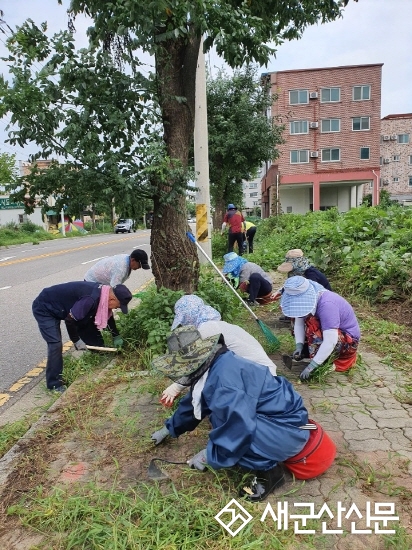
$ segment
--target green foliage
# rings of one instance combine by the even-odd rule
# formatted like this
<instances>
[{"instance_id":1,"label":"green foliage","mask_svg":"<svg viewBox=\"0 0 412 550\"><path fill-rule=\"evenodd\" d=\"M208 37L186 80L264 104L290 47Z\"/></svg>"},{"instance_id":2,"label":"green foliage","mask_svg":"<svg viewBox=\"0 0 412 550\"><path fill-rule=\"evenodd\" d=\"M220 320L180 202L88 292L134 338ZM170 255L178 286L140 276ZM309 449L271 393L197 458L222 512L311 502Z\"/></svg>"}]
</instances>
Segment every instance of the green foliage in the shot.
<instances>
[{"instance_id":1,"label":"green foliage","mask_svg":"<svg viewBox=\"0 0 412 550\"><path fill-rule=\"evenodd\" d=\"M390 199L390 194L386 189L382 189L380 190L379 207L382 208L386 208L392 205L397 204L398 204L398 201ZM373 198L371 193L370 193L366 195L365 195L362 200L362 204L366 206L372 206L372 200Z\"/></svg>"},{"instance_id":2,"label":"green foliage","mask_svg":"<svg viewBox=\"0 0 412 550\"><path fill-rule=\"evenodd\" d=\"M122 337L130 349L140 349L148 346L154 355L165 353L167 349L167 338L170 333L170 328L174 319L174 306L177 300L184 295L183 291L173 291L163 287L158 290L154 285L140 295L141 303L126 315L121 315L117 324ZM238 300L215 273L207 268L202 270L197 294L209 305L218 310L225 321L232 322L239 306Z\"/></svg>"},{"instance_id":3,"label":"green foliage","mask_svg":"<svg viewBox=\"0 0 412 550\"><path fill-rule=\"evenodd\" d=\"M276 97L270 94L266 86L262 87L257 67L248 66L244 69L236 71L232 76L220 70L215 78L209 78L207 84L207 98L209 149L209 160L211 200L213 206L223 210L225 204L232 202L241 206L243 197L242 181L251 179L260 165L267 159L275 159L279 155L276 146L282 142L281 134L284 127L275 124L274 120L267 117L267 112Z\"/></svg>"},{"instance_id":4,"label":"green foliage","mask_svg":"<svg viewBox=\"0 0 412 550\"><path fill-rule=\"evenodd\" d=\"M47 232L41 227L34 224L30 221L20 225L14 222L10 222L4 226L0 226L0 246L7 246L15 244L20 244L30 242L37 244L38 242L46 240L51 240L55 238L53 235Z\"/></svg>"},{"instance_id":5,"label":"green foliage","mask_svg":"<svg viewBox=\"0 0 412 550\"><path fill-rule=\"evenodd\" d=\"M267 270L274 269L282 262L287 250L300 247L313 264L326 274L333 283L334 289L345 288L345 293L355 293L372 301L385 301L405 295L410 296L412 292L412 254L410 250L410 244L412 237L412 211L393 204L385 209L381 207L361 207L342 214L333 209L325 212L314 212L303 215L288 214L263 220L259 227L258 236L259 242L253 260Z\"/></svg>"},{"instance_id":6,"label":"green foliage","mask_svg":"<svg viewBox=\"0 0 412 550\"><path fill-rule=\"evenodd\" d=\"M196 294L202 298L206 304L211 306L220 312L223 321L236 323L236 313L240 306L240 302L223 281L216 273L210 269L203 269L201 273L199 281L199 288Z\"/></svg>"},{"instance_id":7,"label":"green foliage","mask_svg":"<svg viewBox=\"0 0 412 550\"><path fill-rule=\"evenodd\" d=\"M154 354L163 354L166 350L166 342L174 316L174 305L179 298L183 295L183 291L173 291L162 287L158 292L156 287L150 287L148 291L142 294L139 306L131 310L127 316L121 316L117 324L122 337L127 343L130 348L135 349L147 346L151 348Z\"/></svg>"},{"instance_id":8,"label":"green foliage","mask_svg":"<svg viewBox=\"0 0 412 550\"><path fill-rule=\"evenodd\" d=\"M14 182L17 176L16 158L14 154L0 153L0 184L10 184Z\"/></svg>"}]
</instances>

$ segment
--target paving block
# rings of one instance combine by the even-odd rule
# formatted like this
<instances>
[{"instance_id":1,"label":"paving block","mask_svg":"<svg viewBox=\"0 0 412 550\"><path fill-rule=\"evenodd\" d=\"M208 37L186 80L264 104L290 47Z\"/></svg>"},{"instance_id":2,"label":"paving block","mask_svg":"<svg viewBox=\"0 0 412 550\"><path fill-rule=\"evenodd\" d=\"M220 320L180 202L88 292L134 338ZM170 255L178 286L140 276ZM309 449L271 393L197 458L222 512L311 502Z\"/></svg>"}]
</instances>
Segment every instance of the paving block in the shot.
<instances>
[{"instance_id":1,"label":"paving block","mask_svg":"<svg viewBox=\"0 0 412 550\"><path fill-rule=\"evenodd\" d=\"M360 441L355 440L351 439L347 440L348 444L350 450L354 452L361 451L369 452L380 451L388 451L392 450L391 444L388 440L384 439L368 439Z\"/></svg>"}]
</instances>

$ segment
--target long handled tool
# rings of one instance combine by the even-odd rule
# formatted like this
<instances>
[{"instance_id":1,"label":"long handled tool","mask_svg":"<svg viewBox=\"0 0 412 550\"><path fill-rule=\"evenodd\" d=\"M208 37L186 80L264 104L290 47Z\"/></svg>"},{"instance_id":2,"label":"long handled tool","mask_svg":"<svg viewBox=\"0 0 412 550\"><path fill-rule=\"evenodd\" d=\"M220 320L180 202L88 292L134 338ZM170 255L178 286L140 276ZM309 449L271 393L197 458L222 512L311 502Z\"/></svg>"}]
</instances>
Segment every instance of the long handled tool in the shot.
<instances>
[{"instance_id":1,"label":"long handled tool","mask_svg":"<svg viewBox=\"0 0 412 550\"><path fill-rule=\"evenodd\" d=\"M108 352L117 352L118 350L118 348L112 347L102 347L98 346L86 345L86 346L88 350L92 350Z\"/></svg>"},{"instance_id":2,"label":"long handled tool","mask_svg":"<svg viewBox=\"0 0 412 550\"><path fill-rule=\"evenodd\" d=\"M256 321L257 322L265 337L269 344L270 344L277 348L280 346L280 342L276 336L272 332L269 327L262 322L245 302L224 275L218 268L212 260L202 248L196 240L193 234L189 232L186 232L188 237L197 247L206 258L216 271L225 283L237 297L245 308L246 308Z\"/></svg>"},{"instance_id":3,"label":"long handled tool","mask_svg":"<svg viewBox=\"0 0 412 550\"><path fill-rule=\"evenodd\" d=\"M160 458L155 458L151 460L148 469L148 477L151 479L160 480L169 478L169 476L162 471L154 462L159 461L170 464L187 465L187 462L180 462L172 461Z\"/></svg>"}]
</instances>

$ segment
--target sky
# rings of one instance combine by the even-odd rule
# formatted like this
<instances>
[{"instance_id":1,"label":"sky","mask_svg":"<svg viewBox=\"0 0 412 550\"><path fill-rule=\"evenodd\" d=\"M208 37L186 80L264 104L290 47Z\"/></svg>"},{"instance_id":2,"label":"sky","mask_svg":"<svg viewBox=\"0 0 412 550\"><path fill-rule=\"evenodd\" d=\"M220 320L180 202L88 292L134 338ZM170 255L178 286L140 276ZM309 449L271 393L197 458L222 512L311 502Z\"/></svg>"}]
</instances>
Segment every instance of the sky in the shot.
<instances>
[{"instance_id":1,"label":"sky","mask_svg":"<svg viewBox=\"0 0 412 550\"><path fill-rule=\"evenodd\" d=\"M350 0L344 11L343 18L327 24L308 27L301 39L281 44L266 67L262 67L262 72L376 63L383 63L381 116L402 113L412 113L412 34L411 30L412 10L412 0ZM4 12L4 19L11 28L22 24L26 18L32 18L37 24L47 20L50 33L67 28L67 16L66 11L69 1L63 0L63 6L58 5L56 0L0 0L0 7ZM6 138L5 127L9 116L0 120L0 151L16 154L17 160L26 160L30 154L36 152L36 148L29 146L23 149L3 142ZM90 23L84 18L77 18L76 23L76 43L79 48L87 45L86 30ZM206 56L206 61L213 74L225 64L212 52ZM0 56L6 55L6 50L4 45L5 35L0 32ZM0 73L7 74L6 65L0 61ZM152 61L147 58L148 71Z\"/></svg>"}]
</instances>

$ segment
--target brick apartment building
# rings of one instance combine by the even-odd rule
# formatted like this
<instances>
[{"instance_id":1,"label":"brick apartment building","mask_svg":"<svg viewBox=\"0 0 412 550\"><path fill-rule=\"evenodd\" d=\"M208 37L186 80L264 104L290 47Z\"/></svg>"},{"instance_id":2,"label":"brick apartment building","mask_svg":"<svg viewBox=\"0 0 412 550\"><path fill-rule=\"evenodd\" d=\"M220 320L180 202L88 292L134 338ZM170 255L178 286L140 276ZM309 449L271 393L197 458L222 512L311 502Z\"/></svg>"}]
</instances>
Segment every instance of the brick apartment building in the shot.
<instances>
[{"instance_id":1,"label":"brick apartment building","mask_svg":"<svg viewBox=\"0 0 412 550\"><path fill-rule=\"evenodd\" d=\"M380 159L381 167L381 187L388 190L392 199L397 200L402 204L410 204L412 201L412 144L411 140L412 128L412 113L406 114L395 114L384 117L381 121L381 130L380 147L381 155Z\"/></svg>"},{"instance_id":2,"label":"brick apartment building","mask_svg":"<svg viewBox=\"0 0 412 550\"><path fill-rule=\"evenodd\" d=\"M262 218L278 212L304 213L308 211L336 207L343 212L359 205L363 197L365 184L369 193L370 186L374 186L374 198L379 185L380 171L379 159L380 155L381 115L381 80L382 64L359 65L284 71L269 73L263 76L270 80L271 91L279 96L272 106L272 115L285 125L284 138L286 142L279 147L280 157L268 165L261 181L262 199Z\"/></svg>"}]
</instances>

